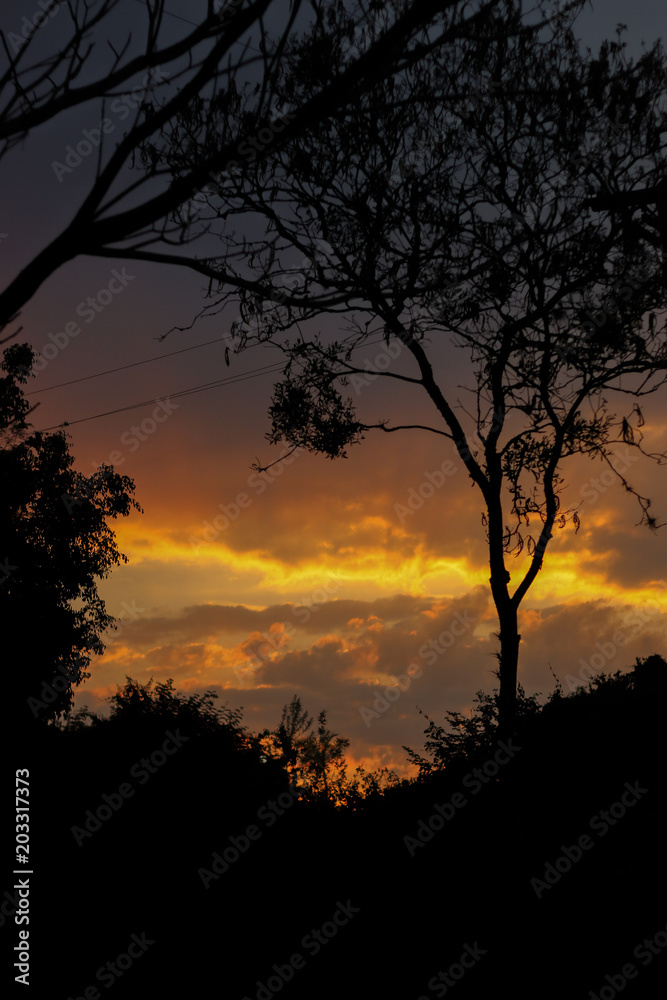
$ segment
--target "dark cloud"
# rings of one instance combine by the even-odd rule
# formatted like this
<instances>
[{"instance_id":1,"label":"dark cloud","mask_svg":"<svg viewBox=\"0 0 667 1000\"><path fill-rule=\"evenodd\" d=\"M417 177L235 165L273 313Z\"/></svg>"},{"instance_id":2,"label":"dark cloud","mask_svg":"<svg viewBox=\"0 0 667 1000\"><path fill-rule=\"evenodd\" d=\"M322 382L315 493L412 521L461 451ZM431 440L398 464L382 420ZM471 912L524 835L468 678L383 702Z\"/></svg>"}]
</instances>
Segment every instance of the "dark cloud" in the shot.
<instances>
[{"instance_id":1,"label":"dark cloud","mask_svg":"<svg viewBox=\"0 0 667 1000\"><path fill-rule=\"evenodd\" d=\"M486 588L480 587L459 598L448 600L400 595L373 601L329 601L303 623L295 621L290 603L258 610L240 606L197 606L184 609L178 617L137 620L122 638L131 674L143 678L173 676L184 690L218 689L224 702L244 707L244 720L252 730L276 727L283 706L297 693L313 718L323 707L328 713L328 725L351 740L350 757L374 762L375 766L390 762L403 772L407 766L403 745L421 749L428 717L442 725L447 711L471 710L475 691L496 688L496 624ZM567 692L597 672L631 668L636 657L667 650L667 622L657 601L645 600L634 606L593 599L577 605L555 604L542 608L526 608L521 615L522 646L519 679L528 693L550 693L558 677ZM237 675L233 667L247 666L250 653L260 656L252 670ZM282 621L293 622L293 631L276 625ZM271 640L261 654L262 638Z\"/></svg>"},{"instance_id":2,"label":"dark cloud","mask_svg":"<svg viewBox=\"0 0 667 1000\"><path fill-rule=\"evenodd\" d=\"M167 617L143 617L132 624L132 643L136 648L159 642L191 642L208 637L239 636L253 632L268 633L272 625L282 622L288 623L297 630L316 635L336 629L343 629L351 619L365 620L374 615L386 622L397 622L416 617L434 607L434 600L406 595L397 595L372 601L348 600L329 600L329 592L335 592L336 582L333 576L319 588L304 596L305 603L285 603L258 610L241 605L198 605L184 608L180 614Z\"/></svg>"}]
</instances>

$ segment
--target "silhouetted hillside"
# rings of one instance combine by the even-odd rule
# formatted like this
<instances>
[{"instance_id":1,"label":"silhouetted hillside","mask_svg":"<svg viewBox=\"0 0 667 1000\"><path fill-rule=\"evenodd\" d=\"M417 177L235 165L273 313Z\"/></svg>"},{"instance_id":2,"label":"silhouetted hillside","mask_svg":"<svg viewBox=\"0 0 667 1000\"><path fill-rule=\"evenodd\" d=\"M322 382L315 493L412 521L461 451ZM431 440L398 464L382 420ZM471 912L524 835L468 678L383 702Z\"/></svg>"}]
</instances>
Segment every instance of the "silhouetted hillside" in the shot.
<instances>
[{"instance_id":1,"label":"silhouetted hillside","mask_svg":"<svg viewBox=\"0 0 667 1000\"><path fill-rule=\"evenodd\" d=\"M296 800L285 771L263 755L232 713L197 729L198 715L175 727L167 714L146 717L141 711L68 731L49 728L29 750L34 829L31 946L40 957L35 996L76 997L114 986L114 997L217 996L242 999L387 996L400 998L477 997L507 993L526 998L603 996L657 997L667 972L664 874L666 665L660 657L641 662L635 672L601 679L587 690L552 699L541 711L525 718L509 742L484 746L423 779L391 789L364 810L353 812ZM136 956L121 977L105 965L128 953L131 942Z\"/></svg>"}]
</instances>

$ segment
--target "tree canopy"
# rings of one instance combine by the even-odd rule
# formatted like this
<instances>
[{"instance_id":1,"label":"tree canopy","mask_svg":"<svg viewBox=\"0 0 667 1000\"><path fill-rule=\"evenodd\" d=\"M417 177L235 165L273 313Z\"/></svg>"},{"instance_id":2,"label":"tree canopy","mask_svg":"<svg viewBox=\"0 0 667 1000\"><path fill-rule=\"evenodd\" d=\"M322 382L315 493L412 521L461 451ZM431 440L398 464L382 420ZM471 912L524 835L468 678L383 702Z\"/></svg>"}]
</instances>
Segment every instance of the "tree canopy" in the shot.
<instances>
[{"instance_id":1,"label":"tree canopy","mask_svg":"<svg viewBox=\"0 0 667 1000\"><path fill-rule=\"evenodd\" d=\"M128 516L133 509L142 510L133 497L134 482L105 464L88 477L74 470L66 433L31 432L26 418L31 410L22 393L34 355L28 345L12 345L5 350L0 381L0 475L3 483L0 525L0 551L3 555L0 610L2 634L15 636L22 654L6 665L4 679L7 706L25 723L53 719L71 707L73 687L90 675L87 669L92 653L99 654L105 649L101 636L114 622L98 593L97 582L127 558L119 550L108 520Z\"/></svg>"},{"instance_id":2,"label":"tree canopy","mask_svg":"<svg viewBox=\"0 0 667 1000\"><path fill-rule=\"evenodd\" d=\"M126 675L126 682L109 697L110 711L108 718L84 709L72 715L68 722L75 728L88 722L94 725L109 725L114 729L121 732L128 729L160 730L168 726L184 726L187 732L202 735L220 732L224 728L239 741L243 742L242 710L216 704L218 693L211 689L204 692L187 695L176 690L172 677L163 682L156 682L151 678L145 685Z\"/></svg>"},{"instance_id":3,"label":"tree canopy","mask_svg":"<svg viewBox=\"0 0 667 1000\"><path fill-rule=\"evenodd\" d=\"M238 347L270 340L285 352L284 377L273 393L270 439L339 458L371 430L425 432L450 442L481 495L489 557L491 590L500 622L500 696L506 723L515 709L519 642L518 609L539 571L554 529L580 523L578 504L565 506L563 464L578 454L606 462L641 506L641 521L653 530L659 525L650 504L614 466L616 444L643 451L641 398L661 388L667 371L667 340L657 312L665 303L663 246L630 214L610 214L595 201L611 193L641 190L667 176L662 113L667 80L667 62L659 42L635 62L626 56L621 34L596 54L582 53L565 13L545 33L524 30L521 5L509 4L477 22L475 36L453 37L421 64L385 80L295 142L287 141L270 161L258 162L229 175L222 202L209 200L221 218L264 219L266 230L235 245L256 281L241 288L241 322L236 330ZM398 382L429 401L433 422L400 422L366 416L348 389L368 376ZM309 36L276 88L288 100L296 83L307 95L346 62L343 48L323 49L317 36ZM447 352L456 348L468 353L470 379L460 388L448 383ZM384 340L393 362L378 370L366 361L368 345ZM315 320L324 315L346 317L350 334L322 334ZM226 298L222 280L211 292L217 308ZM518 570L506 562L510 553L528 556Z\"/></svg>"},{"instance_id":4,"label":"tree canopy","mask_svg":"<svg viewBox=\"0 0 667 1000\"><path fill-rule=\"evenodd\" d=\"M176 27L163 0L147 0L142 6L122 0L75 0L50 12L54 24L42 32L48 16L39 10L33 19L24 18L21 33L11 29L7 16L0 38L5 63L0 72L0 160L15 154L29 135L32 140L83 111L91 117L86 129L73 131L60 160L51 163L55 183L64 185L86 160L95 170L82 169L81 195L69 221L0 291L0 330L15 322L23 308L51 273L81 255L176 264L210 275L211 262L199 260L186 244L206 235L214 221L201 208L205 188L226 189L225 171L272 157L285 141L297 139L316 123L334 116L376 82L420 61L454 35L464 36L490 11L504 6L504 0L478 0L473 5L454 0L396 0L382 9L364 0L345 5L327 0L254 0L222 4L207 0L201 21L180 17ZM346 41L346 59L335 74L320 77L307 93L294 81L278 94L278 78L289 79L295 66L308 73L307 62L300 58L299 38L315 37L319 49L339 48ZM245 282L221 254L215 259L215 274L236 287ZM5 340L22 328L13 326Z\"/></svg>"},{"instance_id":5,"label":"tree canopy","mask_svg":"<svg viewBox=\"0 0 667 1000\"><path fill-rule=\"evenodd\" d=\"M327 728L327 712L323 709L318 716L317 731L312 731L313 719L302 705L300 696L295 694L290 703L283 705L280 724L273 730L264 730L258 737L258 743L285 771L306 801L332 806L345 805L354 809L381 796L385 790L398 784L397 775L385 767L369 772L363 765L358 765L352 776L348 776L345 752L351 741Z\"/></svg>"}]
</instances>

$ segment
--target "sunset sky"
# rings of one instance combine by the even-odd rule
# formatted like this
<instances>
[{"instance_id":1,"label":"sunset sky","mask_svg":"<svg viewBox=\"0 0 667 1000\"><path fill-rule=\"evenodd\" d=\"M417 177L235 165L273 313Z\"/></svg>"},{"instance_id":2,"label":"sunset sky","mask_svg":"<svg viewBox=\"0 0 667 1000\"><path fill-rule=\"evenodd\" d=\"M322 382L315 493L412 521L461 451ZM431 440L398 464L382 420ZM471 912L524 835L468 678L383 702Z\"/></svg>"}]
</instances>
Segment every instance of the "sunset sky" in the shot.
<instances>
[{"instance_id":1,"label":"sunset sky","mask_svg":"<svg viewBox=\"0 0 667 1000\"><path fill-rule=\"evenodd\" d=\"M450 442L425 434L372 435L338 462L301 452L260 476L250 466L274 462L282 448L269 446L267 410L280 353L267 345L224 360L225 338L235 309L159 340L172 326L189 324L202 304L202 279L177 269L80 257L51 276L24 311L20 336L42 353L42 369L28 387L38 430L68 421L76 467L86 474L107 461L136 481L136 497L146 512L115 523L118 546L130 559L99 586L109 612L123 621L102 658L93 657L91 678L77 691L76 704L99 710L126 674L140 680L173 678L179 691L215 689L231 707L244 706L244 722L254 731L278 724L282 706L297 692L313 717L325 707L331 728L350 739L349 761L411 773L401 745L422 749L425 722L417 707L439 722L447 709L469 709L477 689L493 689L497 623L490 596L481 502ZM631 667L636 657L667 651L667 528L654 535L636 525L640 512L635 500L603 477L604 465L575 460L566 466L569 505L581 501L581 531L557 530L540 574L522 606L520 680L528 693L552 691L555 673L568 691L567 676L584 679L586 664L607 670ZM51 166L95 119L94 108L61 117L5 160L1 170L0 272L4 283L66 223L94 174L93 158L59 180ZM593 46L624 20L632 52L665 33L667 10L653 0L598 2L580 18L580 34ZM632 485L653 498L660 521L667 521L667 470L618 447ZM406 392L389 394L379 380L356 393L361 414L370 417L419 412L424 402ZM665 392L646 401L645 447L651 452L667 448ZM440 375L450 388L466 379L467 358L450 346L442 349ZM410 686L375 719L361 713L414 664ZM406 510L408 501L446 461L444 481L417 510ZM21 2L2 14L2 27L9 32L34 5ZM179 398L179 391L246 374L250 376ZM88 296L104 303L111 286L111 300L93 315L85 310ZM364 359L372 367L383 350L382 343L370 346ZM195 6L173 0L171 9L191 17ZM520 579L522 560L509 561L513 581ZM89 419L148 399L146 406ZM82 332L68 339L66 324L75 322ZM93 377L147 359L149 363Z\"/></svg>"}]
</instances>

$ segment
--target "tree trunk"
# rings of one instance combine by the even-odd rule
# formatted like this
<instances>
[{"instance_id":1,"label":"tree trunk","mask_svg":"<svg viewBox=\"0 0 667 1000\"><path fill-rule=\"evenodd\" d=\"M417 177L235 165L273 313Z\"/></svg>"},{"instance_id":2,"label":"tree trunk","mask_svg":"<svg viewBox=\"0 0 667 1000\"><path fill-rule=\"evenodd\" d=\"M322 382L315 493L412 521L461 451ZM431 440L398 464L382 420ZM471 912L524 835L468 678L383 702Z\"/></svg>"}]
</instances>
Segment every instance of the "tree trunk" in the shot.
<instances>
[{"instance_id":1,"label":"tree trunk","mask_svg":"<svg viewBox=\"0 0 667 1000\"><path fill-rule=\"evenodd\" d=\"M505 546L504 523L501 498L502 475L499 455L487 448L487 468L489 472L490 487L486 495L489 524L490 585L500 625L500 647L499 662L500 684L498 725L500 738L511 735L515 714L519 647L520 637L518 633L518 604L513 601L508 589L510 577L504 562Z\"/></svg>"},{"instance_id":2,"label":"tree trunk","mask_svg":"<svg viewBox=\"0 0 667 1000\"><path fill-rule=\"evenodd\" d=\"M500 630L500 657L499 734L502 738L512 734L516 714L517 692L517 679L520 636L518 632L518 622L517 609L512 605L499 610Z\"/></svg>"}]
</instances>

